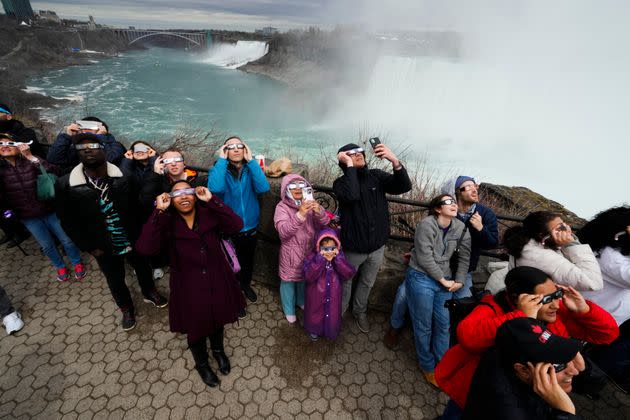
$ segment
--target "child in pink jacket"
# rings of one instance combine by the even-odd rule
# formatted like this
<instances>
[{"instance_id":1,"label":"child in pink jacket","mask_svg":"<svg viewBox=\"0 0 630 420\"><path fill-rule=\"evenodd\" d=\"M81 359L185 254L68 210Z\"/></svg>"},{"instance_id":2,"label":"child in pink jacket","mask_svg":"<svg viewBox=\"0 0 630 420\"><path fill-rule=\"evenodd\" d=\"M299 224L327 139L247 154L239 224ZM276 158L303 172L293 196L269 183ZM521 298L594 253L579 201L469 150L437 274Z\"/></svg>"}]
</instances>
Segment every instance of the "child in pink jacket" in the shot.
<instances>
[{"instance_id":1,"label":"child in pink jacket","mask_svg":"<svg viewBox=\"0 0 630 420\"><path fill-rule=\"evenodd\" d=\"M296 320L296 306L304 308L304 284L302 270L304 260L314 249L314 245L317 233L328 223L329 219L323 208L313 199L309 193L312 189L310 184L301 176L291 173L283 178L280 192L281 200L276 207L274 218L274 225L279 234L281 242L279 263L280 291L282 305L284 313L289 323L293 324Z\"/></svg>"}]
</instances>

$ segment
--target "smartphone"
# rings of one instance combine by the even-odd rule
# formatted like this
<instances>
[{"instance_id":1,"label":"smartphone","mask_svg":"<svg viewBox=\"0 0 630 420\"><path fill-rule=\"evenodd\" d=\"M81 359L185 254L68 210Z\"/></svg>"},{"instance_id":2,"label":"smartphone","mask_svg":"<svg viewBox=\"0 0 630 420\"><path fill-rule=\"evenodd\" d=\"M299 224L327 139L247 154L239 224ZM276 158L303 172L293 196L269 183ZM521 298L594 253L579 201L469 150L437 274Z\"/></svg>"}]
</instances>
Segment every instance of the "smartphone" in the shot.
<instances>
[{"instance_id":1,"label":"smartphone","mask_svg":"<svg viewBox=\"0 0 630 420\"><path fill-rule=\"evenodd\" d=\"M91 130L96 131L100 129L102 125L102 124L96 121L91 121L79 120L81 121L76 121L76 124L79 125L82 130Z\"/></svg>"},{"instance_id":2,"label":"smartphone","mask_svg":"<svg viewBox=\"0 0 630 420\"><path fill-rule=\"evenodd\" d=\"M314 200L313 189L312 187L305 187L303 190L304 201L312 201Z\"/></svg>"},{"instance_id":3,"label":"smartphone","mask_svg":"<svg viewBox=\"0 0 630 420\"><path fill-rule=\"evenodd\" d=\"M369 141L370 144L373 149L377 146L381 144L382 144L379 138L377 137L372 137L374 138L370 138Z\"/></svg>"}]
</instances>

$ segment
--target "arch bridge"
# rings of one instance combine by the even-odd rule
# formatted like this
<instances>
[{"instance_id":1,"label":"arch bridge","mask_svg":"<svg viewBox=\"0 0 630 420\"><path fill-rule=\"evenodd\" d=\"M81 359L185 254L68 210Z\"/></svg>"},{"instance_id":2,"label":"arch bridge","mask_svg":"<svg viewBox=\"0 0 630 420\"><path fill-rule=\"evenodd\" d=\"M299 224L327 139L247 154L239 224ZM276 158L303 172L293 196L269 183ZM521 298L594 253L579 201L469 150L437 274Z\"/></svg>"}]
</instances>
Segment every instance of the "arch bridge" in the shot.
<instances>
[{"instance_id":1,"label":"arch bridge","mask_svg":"<svg viewBox=\"0 0 630 420\"><path fill-rule=\"evenodd\" d=\"M156 36L171 36L187 40L191 44L200 47L207 45L208 39L208 34L205 32L187 32L163 30L147 30L125 29L117 29L115 31L116 35L125 40L131 45L141 40Z\"/></svg>"}]
</instances>

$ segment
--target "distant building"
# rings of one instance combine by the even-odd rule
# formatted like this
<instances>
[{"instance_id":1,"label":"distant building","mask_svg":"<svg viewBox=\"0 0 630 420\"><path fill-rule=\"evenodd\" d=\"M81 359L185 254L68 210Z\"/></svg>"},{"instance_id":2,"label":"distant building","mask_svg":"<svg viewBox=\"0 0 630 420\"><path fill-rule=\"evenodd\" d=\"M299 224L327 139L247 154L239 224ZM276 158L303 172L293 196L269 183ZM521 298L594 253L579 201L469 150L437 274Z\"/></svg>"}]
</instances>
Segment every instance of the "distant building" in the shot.
<instances>
[{"instance_id":1,"label":"distant building","mask_svg":"<svg viewBox=\"0 0 630 420\"><path fill-rule=\"evenodd\" d=\"M88 30L94 30L98 27L97 26L92 15L90 15L89 18L88 26Z\"/></svg>"},{"instance_id":2,"label":"distant building","mask_svg":"<svg viewBox=\"0 0 630 420\"><path fill-rule=\"evenodd\" d=\"M39 9L38 14L39 19L60 23L61 21L56 12L48 10L40 10Z\"/></svg>"},{"instance_id":3,"label":"distant building","mask_svg":"<svg viewBox=\"0 0 630 420\"><path fill-rule=\"evenodd\" d=\"M10 17L15 18L19 20L26 20L33 19L35 16L29 0L1 0L6 15Z\"/></svg>"},{"instance_id":4,"label":"distant building","mask_svg":"<svg viewBox=\"0 0 630 420\"><path fill-rule=\"evenodd\" d=\"M260 33L264 34L262 35L270 36L275 34L278 33L278 29L273 27L263 27Z\"/></svg>"}]
</instances>

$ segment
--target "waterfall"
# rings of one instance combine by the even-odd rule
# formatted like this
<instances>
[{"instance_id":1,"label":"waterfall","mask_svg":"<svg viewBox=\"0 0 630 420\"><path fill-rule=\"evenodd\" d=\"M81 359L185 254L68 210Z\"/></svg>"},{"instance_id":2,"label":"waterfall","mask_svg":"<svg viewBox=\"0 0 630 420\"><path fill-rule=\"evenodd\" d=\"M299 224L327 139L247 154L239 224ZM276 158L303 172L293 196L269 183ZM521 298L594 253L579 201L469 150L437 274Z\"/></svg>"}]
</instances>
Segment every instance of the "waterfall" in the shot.
<instances>
[{"instance_id":1,"label":"waterfall","mask_svg":"<svg viewBox=\"0 0 630 420\"><path fill-rule=\"evenodd\" d=\"M228 43L215 43L208 51L208 55L203 61L210 64L231 69L235 69L248 63L256 60L267 54L269 46L266 42L258 41L243 41L239 40L236 44Z\"/></svg>"}]
</instances>

